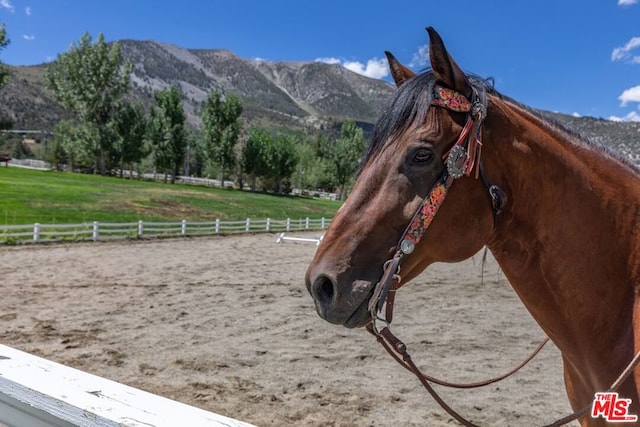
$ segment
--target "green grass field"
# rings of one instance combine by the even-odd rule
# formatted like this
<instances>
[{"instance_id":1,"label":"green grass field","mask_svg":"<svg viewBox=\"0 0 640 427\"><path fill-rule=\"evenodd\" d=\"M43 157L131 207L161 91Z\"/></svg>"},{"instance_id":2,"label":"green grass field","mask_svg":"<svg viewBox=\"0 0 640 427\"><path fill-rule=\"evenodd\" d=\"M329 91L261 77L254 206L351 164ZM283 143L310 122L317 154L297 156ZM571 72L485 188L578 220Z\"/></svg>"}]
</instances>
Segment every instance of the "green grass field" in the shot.
<instances>
[{"instance_id":1,"label":"green grass field","mask_svg":"<svg viewBox=\"0 0 640 427\"><path fill-rule=\"evenodd\" d=\"M260 219L271 218L277 219L292 218L332 218L341 202L300 197L284 196L244 191L175 184L170 184L70 173L36 171L26 169L0 167L0 225L8 225L37 223L48 224L81 223L92 221L108 222L155 221L172 221L185 219L190 221L231 220L250 218Z\"/></svg>"}]
</instances>

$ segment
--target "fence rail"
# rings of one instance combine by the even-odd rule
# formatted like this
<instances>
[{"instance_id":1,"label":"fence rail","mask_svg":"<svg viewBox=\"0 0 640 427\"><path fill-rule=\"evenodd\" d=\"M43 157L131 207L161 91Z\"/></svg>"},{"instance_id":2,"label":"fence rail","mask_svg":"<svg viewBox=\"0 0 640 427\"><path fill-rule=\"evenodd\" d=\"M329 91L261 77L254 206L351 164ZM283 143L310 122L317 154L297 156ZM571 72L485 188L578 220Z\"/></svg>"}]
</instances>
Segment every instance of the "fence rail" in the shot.
<instances>
[{"instance_id":1,"label":"fence rail","mask_svg":"<svg viewBox=\"0 0 640 427\"><path fill-rule=\"evenodd\" d=\"M254 219L248 218L244 220L232 221L222 221L218 219L206 222L198 222L185 220L172 222L157 222L143 221L123 223L89 222L78 224L50 224L0 225L0 245L19 243L40 243L66 241L92 241L116 239L132 239L166 237L178 237L266 232L285 232L326 229L331 220L324 218L317 219L305 218L294 219L288 218L280 220L276 219Z\"/></svg>"},{"instance_id":2,"label":"fence rail","mask_svg":"<svg viewBox=\"0 0 640 427\"><path fill-rule=\"evenodd\" d=\"M0 426L61 427L103 427L110 426L151 427L194 426L209 427L255 427L250 424L159 396L29 354L0 344Z\"/></svg>"}]
</instances>

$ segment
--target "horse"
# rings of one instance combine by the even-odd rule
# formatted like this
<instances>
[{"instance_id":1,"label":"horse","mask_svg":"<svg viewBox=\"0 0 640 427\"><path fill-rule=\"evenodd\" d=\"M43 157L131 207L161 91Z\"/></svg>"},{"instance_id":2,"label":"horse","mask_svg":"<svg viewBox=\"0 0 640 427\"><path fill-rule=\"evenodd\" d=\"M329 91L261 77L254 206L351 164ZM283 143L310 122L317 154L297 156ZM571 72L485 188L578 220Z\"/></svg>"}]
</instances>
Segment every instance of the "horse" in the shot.
<instances>
[{"instance_id":1,"label":"horse","mask_svg":"<svg viewBox=\"0 0 640 427\"><path fill-rule=\"evenodd\" d=\"M379 117L351 192L334 217L307 270L304 281L321 319L350 328L372 326L383 301L434 262L460 262L488 247L511 286L538 324L561 352L565 386L569 402L576 412L591 405L597 392L605 392L625 369L633 372L618 385L619 399L629 399L628 413L640 415L640 369L634 369L640 345L640 170L627 160L497 91L489 80L464 73L447 50L438 32L428 27L430 69L416 74L386 51L396 91ZM581 412L579 419L582 426L603 425L607 420Z\"/></svg>"}]
</instances>

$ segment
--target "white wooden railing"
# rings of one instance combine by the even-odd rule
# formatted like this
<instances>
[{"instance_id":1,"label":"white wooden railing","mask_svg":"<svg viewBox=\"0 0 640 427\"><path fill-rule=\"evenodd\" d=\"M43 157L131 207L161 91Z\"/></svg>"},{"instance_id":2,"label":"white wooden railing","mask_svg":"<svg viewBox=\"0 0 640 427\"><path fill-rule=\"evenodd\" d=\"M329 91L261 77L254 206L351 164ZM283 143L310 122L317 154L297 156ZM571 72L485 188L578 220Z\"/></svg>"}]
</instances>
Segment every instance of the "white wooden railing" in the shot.
<instances>
[{"instance_id":1,"label":"white wooden railing","mask_svg":"<svg viewBox=\"0 0 640 427\"><path fill-rule=\"evenodd\" d=\"M0 244L57 242L64 241L93 241L115 239L125 239L165 237L178 237L266 232L284 232L326 229L331 221L325 218L315 219L307 218L278 220L269 218L260 220L248 218L240 221L223 221L219 220L200 222L183 220L174 222L157 222L143 221L123 223L111 223L94 221L77 224L42 224L0 225Z\"/></svg>"},{"instance_id":2,"label":"white wooden railing","mask_svg":"<svg viewBox=\"0 0 640 427\"><path fill-rule=\"evenodd\" d=\"M114 427L118 426L135 427L165 427L188 426L211 427L253 427L250 424L159 396L29 354L0 344L0 426L33 427Z\"/></svg>"}]
</instances>

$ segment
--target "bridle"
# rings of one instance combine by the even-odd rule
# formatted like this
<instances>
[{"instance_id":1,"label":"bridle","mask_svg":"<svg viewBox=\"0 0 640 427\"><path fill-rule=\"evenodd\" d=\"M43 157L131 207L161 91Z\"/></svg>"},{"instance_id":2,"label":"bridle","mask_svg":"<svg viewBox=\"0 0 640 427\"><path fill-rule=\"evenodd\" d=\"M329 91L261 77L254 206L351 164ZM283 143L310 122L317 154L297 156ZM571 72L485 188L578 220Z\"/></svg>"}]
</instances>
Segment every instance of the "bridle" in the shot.
<instances>
[{"instance_id":1,"label":"bridle","mask_svg":"<svg viewBox=\"0 0 640 427\"><path fill-rule=\"evenodd\" d=\"M368 307L373 319L383 320L387 323L391 322L394 292L391 285L397 286L400 281L399 273L401 260L412 252L423 236L445 199L448 191L454 181L464 176L473 176L477 179L480 175L491 199L494 222L500 214L506 203L507 197L505 192L496 185L490 184L486 176L481 159L481 127L486 115L486 103L481 100L475 88L473 88L470 101L465 95L443 86L434 85L431 105L447 109L451 111L467 113L466 122L456 142L443 156L445 167L442 173L432 186L413 216L397 245L395 255L383 265L384 273L373 294ZM387 306L387 316L383 319L377 316L386 302Z\"/></svg>"},{"instance_id":2,"label":"bridle","mask_svg":"<svg viewBox=\"0 0 640 427\"><path fill-rule=\"evenodd\" d=\"M376 286L367 306L373 319L366 327L369 332L373 334L390 355L404 367L415 375L440 406L464 426L477 427L446 404L433 388L430 382L449 387L460 388L476 388L497 382L515 373L537 355L550 338L545 338L531 354L520 364L505 374L480 382L461 384L443 381L423 373L415 365L407 351L406 345L391 332L390 327L392 320L395 294L401 282L400 265L403 258L411 254L433 220L444 200L450 187L455 180L464 176L480 177L490 196L494 221L494 226L507 201L506 193L498 186L490 183L485 173L481 157L481 133L482 125L487 113L486 102L480 98L475 88L472 88L471 99L456 91L436 84L433 88L431 105L457 112L467 113L466 122L456 142L443 156L445 167L442 173L432 186L413 216L398 243L393 257L384 263L382 276ZM640 361L639 351L612 385L608 391L615 391L627 378ZM562 426L587 414L592 405L588 405L546 427Z\"/></svg>"}]
</instances>

